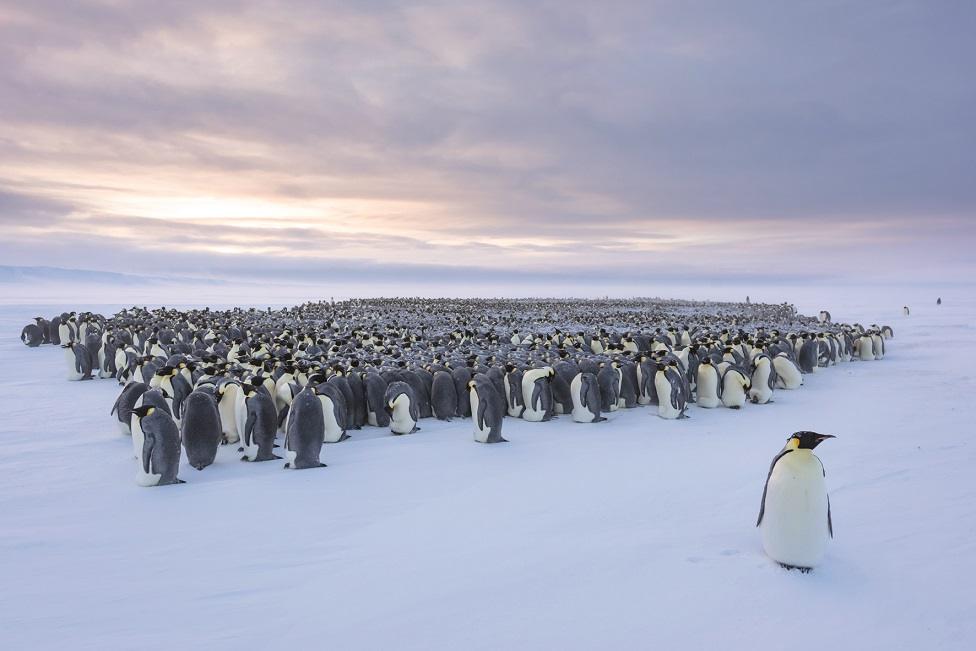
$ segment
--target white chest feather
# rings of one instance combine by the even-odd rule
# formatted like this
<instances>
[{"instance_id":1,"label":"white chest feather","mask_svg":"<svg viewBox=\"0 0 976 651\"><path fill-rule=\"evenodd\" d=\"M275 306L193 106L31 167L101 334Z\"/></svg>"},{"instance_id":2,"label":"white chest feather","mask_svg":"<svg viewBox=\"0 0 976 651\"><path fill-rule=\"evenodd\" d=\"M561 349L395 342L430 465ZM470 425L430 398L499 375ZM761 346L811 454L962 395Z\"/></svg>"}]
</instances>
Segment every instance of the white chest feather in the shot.
<instances>
[{"instance_id":1,"label":"white chest feather","mask_svg":"<svg viewBox=\"0 0 976 651\"><path fill-rule=\"evenodd\" d=\"M828 498L822 465L819 460L810 450L798 449L782 457L776 464L768 481L762 522L760 526L764 549L769 556L780 563L801 567L815 567L823 557L829 536L828 521Z\"/></svg>"}]
</instances>

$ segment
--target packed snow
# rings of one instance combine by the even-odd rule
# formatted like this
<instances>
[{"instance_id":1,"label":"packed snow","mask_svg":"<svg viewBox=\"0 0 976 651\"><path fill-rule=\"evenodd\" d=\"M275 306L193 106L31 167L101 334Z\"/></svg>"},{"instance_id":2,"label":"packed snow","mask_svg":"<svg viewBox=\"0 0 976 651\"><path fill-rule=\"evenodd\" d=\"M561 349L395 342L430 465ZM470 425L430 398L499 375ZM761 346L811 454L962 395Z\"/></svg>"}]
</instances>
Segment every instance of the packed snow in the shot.
<instances>
[{"instance_id":1,"label":"packed snow","mask_svg":"<svg viewBox=\"0 0 976 651\"><path fill-rule=\"evenodd\" d=\"M881 362L851 362L806 377L802 390L777 392L771 405L749 405L741 411L690 408L690 420L661 421L652 407L612 412L605 423L578 424L565 417L546 424L505 419L506 446L474 444L469 421L422 420L420 433L400 438L374 427L354 432L352 441L323 448L324 470L284 472L280 463L242 464L235 446L221 447L216 463L200 473L183 463L180 475L188 484L148 489L136 486L132 447L108 413L120 387L113 381L66 382L60 349L27 349L17 338L22 326L38 314L51 315L67 307L111 313L120 305L12 305L0 308L0 517L0 646L7 649L207 648L496 649L500 648L969 649L975 645L976 487L972 441L976 302L959 296L943 305L913 303L911 317L901 316L901 304L852 296L799 307L830 309L836 321L891 324L894 335ZM837 435L816 449L826 468L835 535L823 564L808 575L784 570L764 555L754 524L769 462L792 432L803 428Z\"/></svg>"}]
</instances>

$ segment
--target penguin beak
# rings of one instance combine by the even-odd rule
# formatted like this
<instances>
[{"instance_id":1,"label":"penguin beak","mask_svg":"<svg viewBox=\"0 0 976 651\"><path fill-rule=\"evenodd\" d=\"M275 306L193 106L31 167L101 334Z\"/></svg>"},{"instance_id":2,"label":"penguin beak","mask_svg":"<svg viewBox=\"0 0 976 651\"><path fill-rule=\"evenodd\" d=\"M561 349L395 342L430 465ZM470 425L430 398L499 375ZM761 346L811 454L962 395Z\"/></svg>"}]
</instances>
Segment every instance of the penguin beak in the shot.
<instances>
[{"instance_id":1,"label":"penguin beak","mask_svg":"<svg viewBox=\"0 0 976 651\"><path fill-rule=\"evenodd\" d=\"M817 443L818 443L822 442L827 439L836 438L834 435L822 434L817 436Z\"/></svg>"}]
</instances>

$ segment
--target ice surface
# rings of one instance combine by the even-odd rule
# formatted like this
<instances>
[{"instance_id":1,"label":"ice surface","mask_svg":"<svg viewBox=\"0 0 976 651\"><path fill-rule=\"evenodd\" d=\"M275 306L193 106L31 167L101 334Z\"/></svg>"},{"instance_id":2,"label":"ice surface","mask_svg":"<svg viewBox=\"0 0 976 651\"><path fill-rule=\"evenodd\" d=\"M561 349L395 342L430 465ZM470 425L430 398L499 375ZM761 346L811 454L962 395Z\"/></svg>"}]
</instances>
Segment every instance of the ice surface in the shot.
<instances>
[{"instance_id":1,"label":"ice surface","mask_svg":"<svg viewBox=\"0 0 976 651\"><path fill-rule=\"evenodd\" d=\"M119 389L114 381L66 382L60 349L26 349L16 337L31 317L68 309L114 311L98 301L0 307L0 649L222 649L283 648L390 649L976 649L976 493L973 398L976 302L956 297L941 307L912 301L912 317L900 316L901 303L858 296L798 305L806 314L829 308L837 320L890 324L895 332L884 361L846 363L807 377L802 390L776 393L775 403L741 410L691 408L689 420L663 421L649 407L613 413L605 424L505 421L506 446L473 443L470 422L423 420L418 434L396 438L372 427L322 451L329 468L288 473L275 463L242 464L234 446L221 448L216 463L200 473L183 463L185 485L147 489L136 486L130 440L120 435L108 412ZM791 432L804 428L837 435L818 449L827 471L836 534L823 565L808 575L785 571L764 556L754 524L769 462Z\"/></svg>"}]
</instances>

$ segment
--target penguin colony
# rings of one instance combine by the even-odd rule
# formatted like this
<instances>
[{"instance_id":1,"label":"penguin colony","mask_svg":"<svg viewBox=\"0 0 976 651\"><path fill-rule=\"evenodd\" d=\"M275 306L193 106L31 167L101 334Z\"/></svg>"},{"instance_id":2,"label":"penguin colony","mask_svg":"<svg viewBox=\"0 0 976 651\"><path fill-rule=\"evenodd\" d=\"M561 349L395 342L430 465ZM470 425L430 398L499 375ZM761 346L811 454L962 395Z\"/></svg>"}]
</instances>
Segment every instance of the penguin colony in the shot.
<instances>
[{"instance_id":1,"label":"penguin colony","mask_svg":"<svg viewBox=\"0 0 976 651\"><path fill-rule=\"evenodd\" d=\"M68 312L24 326L21 337L26 346L57 345L63 349L68 380L115 379L123 388L110 412L124 435L131 436L140 486L184 483L177 475L182 453L197 471L213 463L220 444L238 444L244 462L284 459L287 469L319 468L323 443L340 443L365 426L388 428L394 436L415 433L422 419L471 419L474 440L483 443L506 442L501 433L505 417L544 423L564 414L579 424L605 422L605 413L648 405L663 420L687 419L690 407L735 409L772 402L774 391L800 389L804 376L850 360L882 360L892 328L834 323L826 310L816 318L798 315L792 305L646 300L548 300L365 299L340 302L312 302L279 311L235 308L228 311L127 308L109 318L99 314ZM796 521L795 494L809 495L809 486L789 487L816 465L822 475L813 492L821 491L823 468L810 451L828 436L803 431L792 436L770 467L759 520L767 553L785 566L808 569L818 562L823 545L793 541L811 538ZM811 527L829 534L829 508L823 486L824 521ZM811 517L820 521L818 501Z\"/></svg>"}]
</instances>

